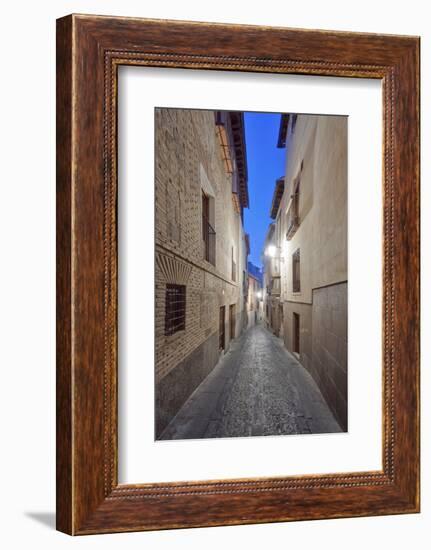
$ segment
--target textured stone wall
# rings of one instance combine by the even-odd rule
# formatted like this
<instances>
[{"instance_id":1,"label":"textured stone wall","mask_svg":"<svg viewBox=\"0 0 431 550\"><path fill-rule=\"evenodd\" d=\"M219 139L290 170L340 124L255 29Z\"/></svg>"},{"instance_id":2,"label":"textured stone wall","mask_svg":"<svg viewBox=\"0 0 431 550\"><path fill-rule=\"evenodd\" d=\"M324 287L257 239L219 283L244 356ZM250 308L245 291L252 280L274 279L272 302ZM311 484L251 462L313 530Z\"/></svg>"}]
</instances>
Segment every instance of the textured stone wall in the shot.
<instances>
[{"instance_id":1,"label":"textured stone wall","mask_svg":"<svg viewBox=\"0 0 431 550\"><path fill-rule=\"evenodd\" d=\"M341 283L313 290L313 299L312 304L304 304L296 302L284 302L284 342L287 349L292 353L294 348L293 337L293 313L300 314L300 351L299 360L310 373L317 384L330 408L343 430L347 430L347 294L347 283Z\"/></svg>"},{"instance_id":2,"label":"textured stone wall","mask_svg":"<svg viewBox=\"0 0 431 550\"><path fill-rule=\"evenodd\" d=\"M304 304L296 302L284 302L283 306L284 316L284 343L287 349L292 353L294 348L293 341L293 314L295 313L300 315L300 353L299 360L310 373L312 373L312 306L309 304Z\"/></svg>"},{"instance_id":3,"label":"textured stone wall","mask_svg":"<svg viewBox=\"0 0 431 550\"><path fill-rule=\"evenodd\" d=\"M219 307L226 306L225 340L227 349L229 345L229 305L236 304L236 337L241 333L246 315L242 293L242 268L246 265L244 232L239 214L234 210L230 175L226 173L216 132L214 113L210 111L171 109L155 109L155 138L156 142L155 177L155 364L157 430L158 434L217 362L219 355L218 337L219 331ZM186 284L186 329L169 336L164 336L166 283ZM202 233L202 189L212 197L213 223L216 234L216 266L205 260ZM236 281L232 280L231 263L233 245L237 267Z\"/></svg>"},{"instance_id":4,"label":"textured stone wall","mask_svg":"<svg viewBox=\"0 0 431 550\"><path fill-rule=\"evenodd\" d=\"M312 323L312 360L310 372L321 390L327 402L343 429L347 431L347 331L348 327L347 312L347 282L313 290Z\"/></svg>"}]
</instances>

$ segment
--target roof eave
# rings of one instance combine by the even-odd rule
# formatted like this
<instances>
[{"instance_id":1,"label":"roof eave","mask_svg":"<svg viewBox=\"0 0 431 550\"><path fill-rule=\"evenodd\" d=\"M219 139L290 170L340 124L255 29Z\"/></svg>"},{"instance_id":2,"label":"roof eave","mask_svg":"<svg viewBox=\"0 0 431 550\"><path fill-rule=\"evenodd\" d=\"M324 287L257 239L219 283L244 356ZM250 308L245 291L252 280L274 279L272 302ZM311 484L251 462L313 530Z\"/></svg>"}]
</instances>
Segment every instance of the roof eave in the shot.
<instances>
[{"instance_id":1,"label":"roof eave","mask_svg":"<svg viewBox=\"0 0 431 550\"><path fill-rule=\"evenodd\" d=\"M239 188L240 202L242 207L249 208L248 179L248 172L245 135L244 118L243 112L233 111L230 114L230 118L233 137L236 160L239 178Z\"/></svg>"},{"instance_id":2,"label":"roof eave","mask_svg":"<svg viewBox=\"0 0 431 550\"><path fill-rule=\"evenodd\" d=\"M279 208L284 191L284 177L276 179L276 185L275 185L273 197L271 206L270 215L271 219L276 219Z\"/></svg>"},{"instance_id":3,"label":"roof eave","mask_svg":"<svg viewBox=\"0 0 431 550\"><path fill-rule=\"evenodd\" d=\"M289 119L289 114L283 113L281 115L280 122L278 139L277 144L277 148L283 148L286 146L286 142L287 130Z\"/></svg>"}]
</instances>

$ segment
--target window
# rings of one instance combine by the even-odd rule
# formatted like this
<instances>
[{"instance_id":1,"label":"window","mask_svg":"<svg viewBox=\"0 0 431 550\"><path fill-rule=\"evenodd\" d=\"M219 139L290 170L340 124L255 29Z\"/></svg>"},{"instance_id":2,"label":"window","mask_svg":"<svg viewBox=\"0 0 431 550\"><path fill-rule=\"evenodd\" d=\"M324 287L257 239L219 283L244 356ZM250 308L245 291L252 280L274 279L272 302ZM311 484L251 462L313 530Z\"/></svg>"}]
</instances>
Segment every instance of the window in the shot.
<instances>
[{"instance_id":1,"label":"window","mask_svg":"<svg viewBox=\"0 0 431 550\"><path fill-rule=\"evenodd\" d=\"M280 281L280 277L278 276L274 277L272 277L271 280L270 294L275 296L280 295L281 287Z\"/></svg>"},{"instance_id":2,"label":"window","mask_svg":"<svg viewBox=\"0 0 431 550\"><path fill-rule=\"evenodd\" d=\"M295 190L293 198L294 208L296 216L299 217L299 207L300 187L300 180L298 177Z\"/></svg>"},{"instance_id":3,"label":"window","mask_svg":"<svg viewBox=\"0 0 431 550\"><path fill-rule=\"evenodd\" d=\"M286 228L287 226L286 239L291 240L300 225L299 212L300 188L300 180L301 179L297 178L294 183L294 191L291 197L292 199L290 206L288 210L287 215Z\"/></svg>"},{"instance_id":4,"label":"window","mask_svg":"<svg viewBox=\"0 0 431 550\"><path fill-rule=\"evenodd\" d=\"M210 197L203 192L202 193L202 235L204 246L204 259L214 265L215 265L216 236L216 234L213 228L210 223Z\"/></svg>"},{"instance_id":5,"label":"window","mask_svg":"<svg viewBox=\"0 0 431 550\"><path fill-rule=\"evenodd\" d=\"M169 336L177 332L185 329L186 301L186 285L166 284L165 325L165 335Z\"/></svg>"},{"instance_id":6,"label":"window","mask_svg":"<svg viewBox=\"0 0 431 550\"><path fill-rule=\"evenodd\" d=\"M209 220L209 198L203 191L202 194L202 217L203 225L202 223L203 231L203 238L205 242L207 236L205 224L204 222L208 222Z\"/></svg>"},{"instance_id":7,"label":"window","mask_svg":"<svg viewBox=\"0 0 431 550\"><path fill-rule=\"evenodd\" d=\"M292 291L295 292L300 292L301 287L300 286L300 250L298 249L293 253L292 258Z\"/></svg>"}]
</instances>

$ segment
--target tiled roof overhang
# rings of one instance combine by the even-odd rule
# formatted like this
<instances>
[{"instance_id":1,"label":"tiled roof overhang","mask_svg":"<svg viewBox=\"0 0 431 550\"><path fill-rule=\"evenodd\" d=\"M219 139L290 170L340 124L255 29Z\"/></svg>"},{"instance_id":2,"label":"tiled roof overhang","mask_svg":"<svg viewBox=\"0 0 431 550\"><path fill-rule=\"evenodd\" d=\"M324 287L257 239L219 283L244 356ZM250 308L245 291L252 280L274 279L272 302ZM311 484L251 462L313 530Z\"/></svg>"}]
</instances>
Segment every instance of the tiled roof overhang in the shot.
<instances>
[{"instance_id":1,"label":"tiled roof overhang","mask_svg":"<svg viewBox=\"0 0 431 550\"><path fill-rule=\"evenodd\" d=\"M230 111L230 118L233 141L233 145L235 153L239 182L239 193L240 203L242 207L249 207L248 182L248 173L246 151L245 133L244 126L244 116L243 112Z\"/></svg>"},{"instance_id":2,"label":"tiled roof overhang","mask_svg":"<svg viewBox=\"0 0 431 550\"><path fill-rule=\"evenodd\" d=\"M277 215L280 204L281 199L283 195L284 189L284 177L280 177L276 181L270 213L270 218L275 219Z\"/></svg>"},{"instance_id":3,"label":"tiled roof overhang","mask_svg":"<svg viewBox=\"0 0 431 550\"><path fill-rule=\"evenodd\" d=\"M277 145L278 148L283 148L286 146L286 142L287 130L289 119L289 114L281 114L280 124Z\"/></svg>"}]
</instances>

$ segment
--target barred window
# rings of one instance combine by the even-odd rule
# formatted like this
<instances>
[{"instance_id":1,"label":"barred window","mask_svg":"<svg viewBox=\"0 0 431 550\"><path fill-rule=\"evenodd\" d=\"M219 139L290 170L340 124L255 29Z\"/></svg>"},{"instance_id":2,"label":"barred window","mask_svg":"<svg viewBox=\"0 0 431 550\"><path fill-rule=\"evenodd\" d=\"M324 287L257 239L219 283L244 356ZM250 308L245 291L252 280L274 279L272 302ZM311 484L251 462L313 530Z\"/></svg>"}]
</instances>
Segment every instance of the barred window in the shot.
<instances>
[{"instance_id":1,"label":"barred window","mask_svg":"<svg viewBox=\"0 0 431 550\"><path fill-rule=\"evenodd\" d=\"M299 177L294 180L294 191L291 196L292 200L287 215L286 224L287 228L286 237L287 240L291 240L295 234L300 224L299 211L300 189L300 179Z\"/></svg>"},{"instance_id":2,"label":"barred window","mask_svg":"<svg viewBox=\"0 0 431 550\"><path fill-rule=\"evenodd\" d=\"M167 284L166 289L165 325L165 335L168 336L185 329L186 301L186 285Z\"/></svg>"},{"instance_id":3,"label":"barred window","mask_svg":"<svg viewBox=\"0 0 431 550\"><path fill-rule=\"evenodd\" d=\"M208 197L202 190L202 223L204 251L204 259L209 262L215 266L216 264L216 233L214 229L210 223L210 214L211 210L210 206L211 202L209 201L214 201L214 198Z\"/></svg>"}]
</instances>

